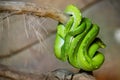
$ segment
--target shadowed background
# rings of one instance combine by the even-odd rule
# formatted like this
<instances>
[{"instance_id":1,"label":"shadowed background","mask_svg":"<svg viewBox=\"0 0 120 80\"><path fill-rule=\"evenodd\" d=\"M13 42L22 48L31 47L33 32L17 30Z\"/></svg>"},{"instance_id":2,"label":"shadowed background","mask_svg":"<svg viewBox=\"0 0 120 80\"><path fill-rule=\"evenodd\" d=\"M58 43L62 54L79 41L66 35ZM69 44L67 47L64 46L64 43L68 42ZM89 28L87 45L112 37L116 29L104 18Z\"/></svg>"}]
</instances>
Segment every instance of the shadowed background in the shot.
<instances>
[{"instance_id":1,"label":"shadowed background","mask_svg":"<svg viewBox=\"0 0 120 80\"><path fill-rule=\"evenodd\" d=\"M50 71L52 71L59 68L62 68L70 70L74 72L78 72L78 69L76 69L72 67L66 62L62 62L56 59L54 55L53 47L54 43L57 21L47 18L46 20L45 18L41 19L41 23L40 27L43 27L47 30L45 31L38 30L39 25L32 25L37 27L36 28L40 33L43 37L44 40L40 43L36 43L31 46L30 46L23 50L19 50L25 46L28 45L38 39L35 34L35 30L27 28L29 35L29 36L26 35L24 17L23 15L17 16L15 15L7 19L2 22L0 22L0 55L5 54L17 52L18 53L17 54L11 57L5 59L1 59L0 62L1 63L20 71L26 72L30 72L38 74L43 73ZM119 55L120 49L120 11L119 7L120 1L118 0L71 0L67 1L63 0L14 0L16 1L33 2L37 4L39 6L48 6L59 9L59 10L63 11L67 5L72 4L76 5L78 8L82 9L82 15L89 18L93 21L91 22L98 24L100 27L100 32L98 36L106 43L107 47L104 49L100 49L104 54L106 58L104 63L101 68L95 71L94 72L94 73L97 78L97 80L120 80L120 76L119 78L120 72L120 53ZM33 17L32 19L34 21L35 21ZM9 24L8 22L9 19Z\"/></svg>"}]
</instances>

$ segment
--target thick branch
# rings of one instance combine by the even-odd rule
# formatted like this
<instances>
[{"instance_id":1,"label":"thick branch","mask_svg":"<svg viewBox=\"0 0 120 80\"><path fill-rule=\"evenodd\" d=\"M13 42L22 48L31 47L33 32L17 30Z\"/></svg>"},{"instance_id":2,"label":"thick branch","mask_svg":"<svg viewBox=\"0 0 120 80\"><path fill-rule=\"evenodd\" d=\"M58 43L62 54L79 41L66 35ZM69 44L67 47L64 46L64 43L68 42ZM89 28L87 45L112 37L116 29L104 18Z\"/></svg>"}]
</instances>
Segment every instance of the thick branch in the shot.
<instances>
[{"instance_id":1,"label":"thick branch","mask_svg":"<svg viewBox=\"0 0 120 80\"><path fill-rule=\"evenodd\" d=\"M49 17L54 19L58 21L63 23L67 21L67 17L61 12L58 10L54 8L49 7L51 8L47 7L37 7L35 4L31 3L17 2L13 1L15 2L9 1L0 1L0 11L9 11L13 13L10 15L10 16L14 14L30 14L35 15L41 17Z\"/></svg>"},{"instance_id":2,"label":"thick branch","mask_svg":"<svg viewBox=\"0 0 120 80\"><path fill-rule=\"evenodd\" d=\"M50 72L49 72L45 74L39 74L41 75L30 73L25 73L18 71L16 71L7 67L3 65L0 65L0 75L1 77L13 80L95 80L95 78L93 76L86 73L77 73L75 74L69 71L64 69L60 69Z\"/></svg>"}]
</instances>

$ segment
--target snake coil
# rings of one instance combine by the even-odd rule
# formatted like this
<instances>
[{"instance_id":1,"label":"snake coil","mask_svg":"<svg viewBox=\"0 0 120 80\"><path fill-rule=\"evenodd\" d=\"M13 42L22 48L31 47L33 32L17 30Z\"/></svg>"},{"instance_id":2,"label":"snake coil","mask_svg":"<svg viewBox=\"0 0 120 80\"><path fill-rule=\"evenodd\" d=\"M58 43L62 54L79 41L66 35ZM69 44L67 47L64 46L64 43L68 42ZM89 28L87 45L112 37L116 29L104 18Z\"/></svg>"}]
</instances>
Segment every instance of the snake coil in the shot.
<instances>
[{"instance_id":1,"label":"snake coil","mask_svg":"<svg viewBox=\"0 0 120 80\"><path fill-rule=\"evenodd\" d=\"M96 38L99 32L99 28L96 24L92 24L92 22L87 18L83 18L79 9L72 5L70 5L66 8L65 13L67 14L71 17L70 18L66 24L59 23L57 27L57 30L55 42L54 49L56 57L61 60L64 61L68 60L69 63L73 66L77 68L79 68L87 71L91 71L97 69L103 64L104 60L104 56L101 52L97 51L100 48L104 48L105 46L105 44L98 38Z\"/></svg>"}]
</instances>

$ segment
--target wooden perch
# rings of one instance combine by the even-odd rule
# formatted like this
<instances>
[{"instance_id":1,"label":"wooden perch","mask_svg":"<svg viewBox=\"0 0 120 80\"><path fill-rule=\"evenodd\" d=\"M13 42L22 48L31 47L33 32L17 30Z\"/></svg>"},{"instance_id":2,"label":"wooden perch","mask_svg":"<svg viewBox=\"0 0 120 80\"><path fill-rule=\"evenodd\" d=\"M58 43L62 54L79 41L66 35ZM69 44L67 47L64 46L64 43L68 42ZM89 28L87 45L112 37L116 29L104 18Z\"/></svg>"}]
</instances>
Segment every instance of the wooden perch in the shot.
<instances>
[{"instance_id":1,"label":"wooden perch","mask_svg":"<svg viewBox=\"0 0 120 80\"><path fill-rule=\"evenodd\" d=\"M66 22L67 21L67 17L60 11L54 8L50 7L51 8L47 7L37 7L35 4L31 3L18 2L17 0L16 2L14 1L15 2L9 1L0 1L0 12L5 11L13 12L11 14L5 17L3 18L5 18L12 15L17 14L30 14L35 15L41 17L48 17L53 18L53 19L58 21L62 23Z\"/></svg>"}]
</instances>

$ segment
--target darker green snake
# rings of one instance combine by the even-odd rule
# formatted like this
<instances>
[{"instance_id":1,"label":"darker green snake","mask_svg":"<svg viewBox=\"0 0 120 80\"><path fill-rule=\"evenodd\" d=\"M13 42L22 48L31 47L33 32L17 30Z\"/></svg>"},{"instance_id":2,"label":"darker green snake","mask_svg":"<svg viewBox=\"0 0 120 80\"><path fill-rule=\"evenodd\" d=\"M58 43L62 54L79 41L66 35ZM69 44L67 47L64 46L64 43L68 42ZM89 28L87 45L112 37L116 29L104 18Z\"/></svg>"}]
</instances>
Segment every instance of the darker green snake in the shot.
<instances>
[{"instance_id":1,"label":"darker green snake","mask_svg":"<svg viewBox=\"0 0 120 80\"><path fill-rule=\"evenodd\" d=\"M81 13L79 9L72 5L70 5L65 9L65 13L70 17L67 23L65 24L59 23L57 27L57 31L56 36L54 47L55 56L59 59L63 61L68 61L73 67L85 70L86 71L92 71L97 69L103 64L104 60L104 56L101 52L97 51L100 48L105 48L105 44L101 41L101 39L97 37L97 36L99 32L99 26L95 24L92 23L90 19L82 17Z\"/></svg>"}]
</instances>

